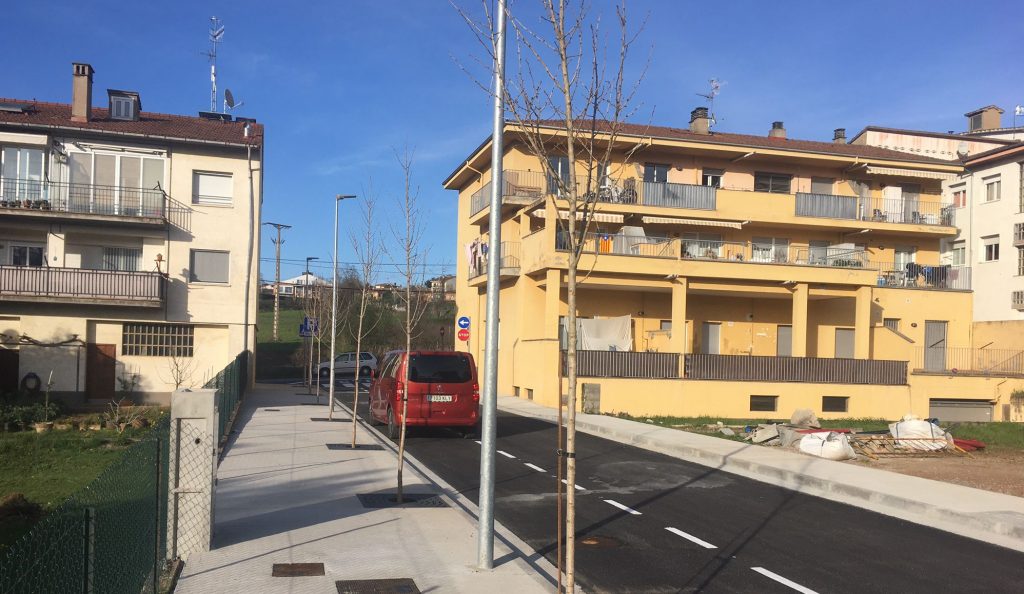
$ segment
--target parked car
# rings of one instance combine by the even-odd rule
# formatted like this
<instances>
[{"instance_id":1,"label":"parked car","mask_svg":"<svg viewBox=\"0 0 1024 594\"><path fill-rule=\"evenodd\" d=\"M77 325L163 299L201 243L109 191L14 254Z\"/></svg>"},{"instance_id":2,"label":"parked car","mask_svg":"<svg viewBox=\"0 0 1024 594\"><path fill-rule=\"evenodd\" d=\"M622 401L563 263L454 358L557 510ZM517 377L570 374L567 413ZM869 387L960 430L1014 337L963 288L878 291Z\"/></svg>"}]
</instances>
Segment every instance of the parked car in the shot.
<instances>
[{"instance_id":1,"label":"parked car","mask_svg":"<svg viewBox=\"0 0 1024 594\"><path fill-rule=\"evenodd\" d=\"M480 414L480 397L476 364L469 353L449 351L414 351L410 353L399 351L386 357L370 388L370 412L373 422L387 425L387 435L392 438L398 437L402 418L402 396L405 389L404 380L408 366L408 403L407 426L453 427L461 429L465 437L478 434Z\"/></svg>"},{"instance_id":2,"label":"parked car","mask_svg":"<svg viewBox=\"0 0 1024 594\"><path fill-rule=\"evenodd\" d=\"M366 352L360 353L358 359L355 352L350 352L337 355L334 363L335 375L354 375L358 366L361 377L369 377L372 371L376 370L378 365L377 359L372 353ZM330 370L330 362L326 361L319 364L318 369L318 373L321 380L329 380Z\"/></svg>"}]
</instances>

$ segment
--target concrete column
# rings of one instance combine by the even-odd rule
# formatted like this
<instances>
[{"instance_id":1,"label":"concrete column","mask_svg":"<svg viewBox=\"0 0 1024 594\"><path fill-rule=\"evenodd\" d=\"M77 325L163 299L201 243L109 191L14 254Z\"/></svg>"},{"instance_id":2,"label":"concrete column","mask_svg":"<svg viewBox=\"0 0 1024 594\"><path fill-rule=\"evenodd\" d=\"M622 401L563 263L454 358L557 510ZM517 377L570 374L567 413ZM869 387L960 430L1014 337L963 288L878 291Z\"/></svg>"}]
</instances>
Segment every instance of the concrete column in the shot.
<instances>
[{"instance_id":1,"label":"concrete column","mask_svg":"<svg viewBox=\"0 0 1024 594\"><path fill-rule=\"evenodd\" d=\"M674 280L672 287L671 318L672 323L672 327L669 344L670 344L670 352L682 354L686 352L686 322L688 279L681 277Z\"/></svg>"},{"instance_id":2,"label":"concrete column","mask_svg":"<svg viewBox=\"0 0 1024 594\"><path fill-rule=\"evenodd\" d=\"M210 388L193 391L183 390L172 393L168 463L168 505L167 550L168 558L179 556L185 560L190 553L209 551L212 543L214 519L214 492L219 424L219 414L231 412L218 410L216 392Z\"/></svg>"},{"instance_id":3,"label":"concrete column","mask_svg":"<svg viewBox=\"0 0 1024 594\"><path fill-rule=\"evenodd\" d=\"M807 357L808 310L808 296L809 288L806 283L800 283L794 286L792 309L792 356L797 357Z\"/></svg>"},{"instance_id":4,"label":"concrete column","mask_svg":"<svg viewBox=\"0 0 1024 594\"><path fill-rule=\"evenodd\" d=\"M65 267L66 238L61 225L53 225L47 234L46 257L46 266L53 267Z\"/></svg>"},{"instance_id":5,"label":"concrete column","mask_svg":"<svg viewBox=\"0 0 1024 594\"><path fill-rule=\"evenodd\" d=\"M548 269L546 272L546 282L545 305L543 331L543 337L557 339L559 336L559 320L561 308L560 305L561 301L560 297L561 287L561 271L557 269Z\"/></svg>"},{"instance_id":6,"label":"concrete column","mask_svg":"<svg viewBox=\"0 0 1024 594\"><path fill-rule=\"evenodd\" d=\"M854 357L858 359L870 359L871 306L873 290L871 286L864 286L858 288L856 292L855 303L855 332Z\"/></svg>"}]
</instances>

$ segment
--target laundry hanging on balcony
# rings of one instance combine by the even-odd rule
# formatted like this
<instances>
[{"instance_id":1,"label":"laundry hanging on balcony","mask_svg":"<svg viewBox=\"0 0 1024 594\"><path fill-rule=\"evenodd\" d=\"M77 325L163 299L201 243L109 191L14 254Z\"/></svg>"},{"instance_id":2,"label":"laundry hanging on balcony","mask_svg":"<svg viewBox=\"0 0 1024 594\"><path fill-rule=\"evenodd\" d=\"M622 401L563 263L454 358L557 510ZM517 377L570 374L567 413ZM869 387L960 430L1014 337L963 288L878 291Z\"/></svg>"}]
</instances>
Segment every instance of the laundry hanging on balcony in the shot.
<instances>
[{"instance_id":1,"label":"laundry hanging on balcony","mask_svg":"<svg viewBox=\"0 0 1024 594\"><path fill-rule=\"evenodd\" d=\"M632 336L632 327L631 316L627 315L618 317L578 319L579 344L581 349L586 350L615 351L633 351Z\"/></svg>"}]
</instances>

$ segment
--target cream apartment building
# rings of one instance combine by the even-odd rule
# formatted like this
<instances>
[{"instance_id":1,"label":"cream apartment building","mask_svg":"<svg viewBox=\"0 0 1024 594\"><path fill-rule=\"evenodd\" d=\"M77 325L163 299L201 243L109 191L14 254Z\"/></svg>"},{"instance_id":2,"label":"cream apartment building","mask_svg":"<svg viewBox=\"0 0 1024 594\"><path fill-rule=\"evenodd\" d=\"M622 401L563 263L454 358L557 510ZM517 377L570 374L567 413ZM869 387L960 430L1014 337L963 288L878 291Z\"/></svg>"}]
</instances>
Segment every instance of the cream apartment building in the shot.
<instances>
[{"instance_id":1,"label":"cream apartment building","mask_svg":"<svg viewBox=\"0 0 1024 594\"><path fill-rule=\"evenodd\" d=\"M262 192L263 128L256 121L219 114L171 115L143 111L140 93L109 89L104 97L93 96L94 68L79 62L73 65L71 104L15 99L0 99L0 391L12 391L36 375L44 384L52 374L54 394L74 405L101 403L128 394L136 401L166 403L174 387L198 387L244 352L253 350L258 284L258 239Z\"/></svg>"}]
</instances>

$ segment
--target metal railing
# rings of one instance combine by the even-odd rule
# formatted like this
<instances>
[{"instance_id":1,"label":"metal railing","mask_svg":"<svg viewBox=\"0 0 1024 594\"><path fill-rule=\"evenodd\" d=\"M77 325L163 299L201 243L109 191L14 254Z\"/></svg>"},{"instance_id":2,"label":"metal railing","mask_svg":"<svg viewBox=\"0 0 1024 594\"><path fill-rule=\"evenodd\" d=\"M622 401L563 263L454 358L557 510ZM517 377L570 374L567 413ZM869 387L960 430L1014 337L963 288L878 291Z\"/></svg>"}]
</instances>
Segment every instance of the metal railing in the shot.
<instances>
[{"instance_id":1,"label":"metal railing","mask_svg":"<svg viewBox=\"0 0 1024 594\"><path fill-rule=\"evenodd\" d=\"M680 249L680 240L676 238L659 237L643 235L593 233L589 233L583 238L582 253L589 254L599 254L638 256L675 259L679 257ZM560 231L556 235L556 251L568 251L570 246L565 233Z\"/></svg>"},{"instance_id":2,"label":"metal railing","mask_svg":"<svg viewBox=\"0 0 1024 594\"><path fill-rule=\"evenodd\" d=\"M160 579L166 568L167 529L169 418L164 416L95 479L51 511L25 534L0 554L0 592L83 592L87 593L124 592L157 593L160 589Z\"/></svg>"},{"instance_id":3,"label":"metal railing","mask_svg":"<svg viewBox=\"0 0 1024 594\"><path fill-rule=\"evenodd\" d=\"M1011 305L1012 309L1020 311L1024 309L1024 291L1013 291L1011 294Z\"/></svg>"},{"instance_id":4,"label":"metal railing","mask_svg":"<svg viewBox=\"0 0 1024 594\"><path fill-rule=\"evenodd\" d=\"M686 379L744 381L822 383L903 385L907 383L907 361L800 357L697 354L685 354L684 359L684 375Z\"/></svg>"},{"instance_id":5,"label":"metal railing","mask_svg":"<svg viewBox=\"0 0 1024 594\"><path fill-rule=\"evenodd\" d=\"M971 267L967 266L939 265L921 265L914 263L895 264L891 262L873 262L872 265L879 273L877 284L883 287L931 289L971 290Z\"/></svg>"},{"instance_id":6,"label":"metal railing","mask_svg":"<svg viewBox=\"0 0 1024 594\"><path fill-rule=\"evenodd\" d=\"M915 348L913 367L916 372L932 372L936 373L996 376L1024 376L1024 350L1010 349L996 349L961 347L934 347L920 346Z\"/></svg>"},{"instance_id":7,"label":"metal railing","mask_svg":"<svg viewBox=\"0 0 1024 594\"><path fill-rule=\"evenodd\" d=\"M248 370L249 352L240 352L233 361L220 371L202 387L216 390L217 405L219 413L219 430L220 442L219 446L223 446L227 441L241 402L244 397L248 383Z\"/></svg>"},{"instance_id":8,"label":"metal railing","mask_svg":"<svg viewBox=\"0 0 1024 594\"><path fill-rule=\"evenodd\" d=\"M1013 238L1015 246L1019 246L1024 245L1024 223L1014 223L1014 233Z\"/></svg>"},{"instance_id":9,"label":"metal railing","mask_svg":"<svg viewBox=\"0 0 1024 594\"><path fill-rule=\"evenodd\" d=\"M712 186L696 185L676 183L666 183L642 182L641 205L652 206L706 210L716 210L717 187Z\"/></svg>"},{"instance_id":10,"label":"metal railing","mask_svg":"<svg viewBox=\"0 0 1024 594\"><path fill-rule=\"evenodd\" d=\"M950 205L937 200L917 198L906 196L898 199L886 198L863 198L859 197L797 192L795 203L795 215L800 216L896 223L953 226L955 209Z\"/></svg>"},{"instance_id":11,"label":"metal railing","mask_svg":"<svg viewBox=\"0 0 1024 594\"><path fill-rule=\"evenodd\" d=\"M744 242L739 242L708 240L698 240L682 239L682 258L687 259L716 260L747 261L748 257L748 244Z\"/></svg>"},{"instance_id":12,"label":"metal railing","mask_svg":"<svg viewBox=\"0 0 1024 594\"><path fill-rule=\"evenodd\" d=\"M23 296L144 301L159 301L164 299L166 278L161 272L136 272L44 267L0 266L0 295L14 295Z\"/></svg>"},{"instance_id":13,"label":"metal railing","mask_svg":"<svg viewBox=\"0 0 1024 594\"><path fill-rule=\"evenodd\" d=\"M510 170L503 170L503 181L502 201L518 199L522 203L545 197L548 185L546 176L541 172ZM470 216L477 214L489 206L491 191L491 182L489 181L470 196Z\"/></svg>"},{"instance_id":14,"label":"metal railing","mask_svg":"<svg viewBox=\"0 0 1024 594\"><path fill-rule=\"evenodd\" d=\"M49 181L45 180L34 181L3 177L0 181L0 208L57 212L165 219L167 214L167 196L161 188L149 189Z\"/></svg>"},{"instance_id":15,"label":"metal railing","mask_svg":"<svg viewBox=\"0 0 1024 594\"><path fill-rule=\"evenodd\" d=\"M520 242L503 242L501 244L501 252L500 269L511 269L518 270L520 267L521 251L521 246ZM474 261L469 262L469 278L472 279L487 274L487 266L489 254L481 254Z\"/></svg>"},{"instance_id":16,"label":"metal railing","mask_svg":"<svg viewBox=\"0 0 1024 594\"><path fill-rule=\"evenodd\" d=\"M679 357L677 353L577 350L576 355L576 368L578 377L657 379L676 379L680 377L679 368ZM563 375L567 374L567 362L566 351L562 350L562 365Z\"/></svg>"},{"instance_id":17,"label":"metal railing","mask_svg":"<svg viewBox=\"0 0 1024 594\"><path fill-rule=\"evenodd\" d=\"M805 265L831 267L850 268L869 268L871 264L866 251L862 249L854 249L834 247L810 247L806 249L802 248L797 251L796 263Z\"/></svg>"}]
</instances>

